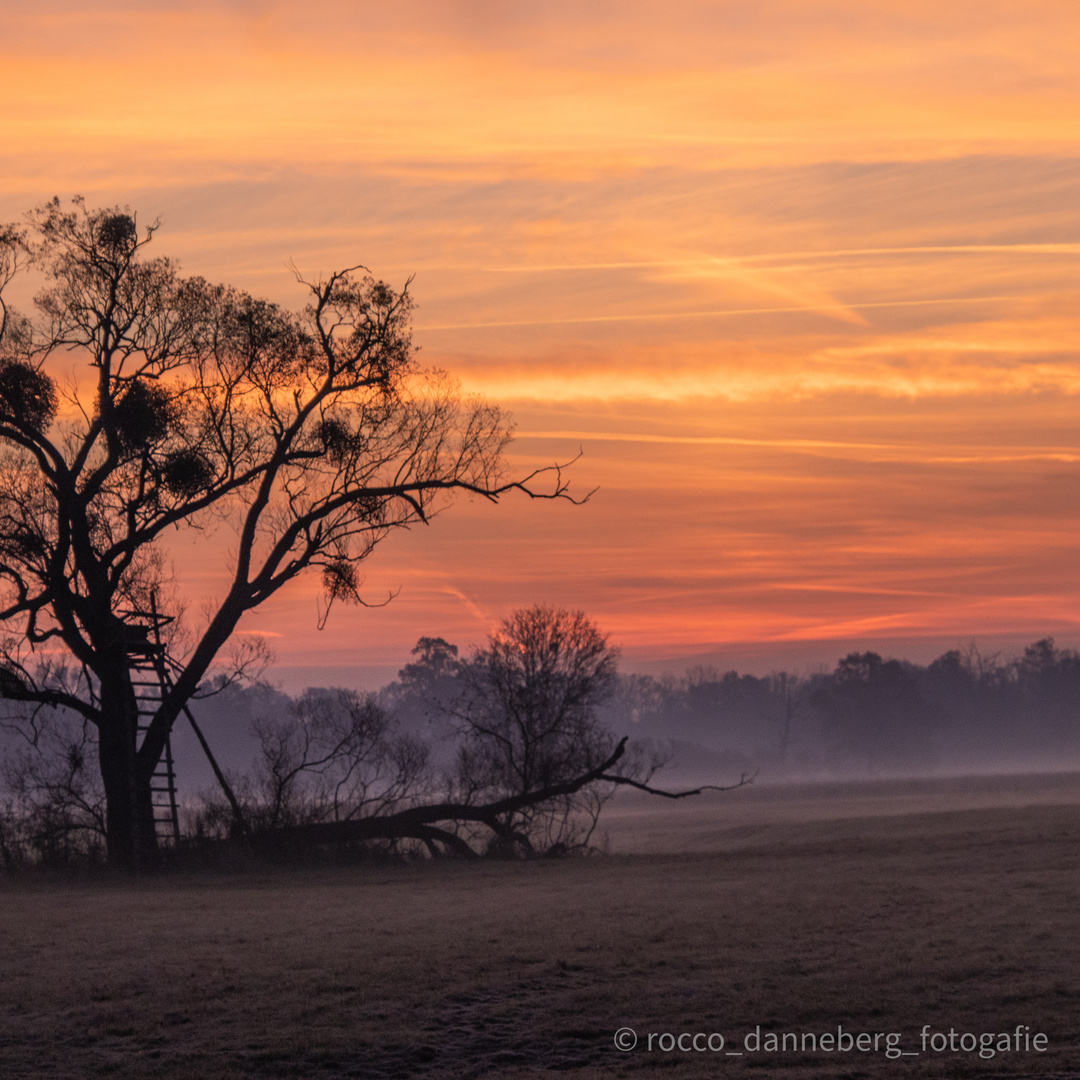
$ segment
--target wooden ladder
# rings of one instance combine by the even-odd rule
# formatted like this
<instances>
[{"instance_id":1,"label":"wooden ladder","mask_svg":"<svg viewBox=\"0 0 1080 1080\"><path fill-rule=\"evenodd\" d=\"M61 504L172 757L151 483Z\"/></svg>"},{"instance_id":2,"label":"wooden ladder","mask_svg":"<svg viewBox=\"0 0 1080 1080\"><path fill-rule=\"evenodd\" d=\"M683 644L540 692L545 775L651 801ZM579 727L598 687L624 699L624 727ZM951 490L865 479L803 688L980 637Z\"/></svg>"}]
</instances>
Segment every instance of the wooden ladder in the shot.
<instances>
[{"instance_id":1,"label":"wooden ladder","mask_svg":"<svg viewBox=\"0 0 1080 1080\"><path fill-rule=\"evenodd\" d=\"M128 645L129 670L131 683L137 697L136 751L140 750L152 718L157 712L165 695L172 685L166 659L165 648L160 636L160 628L167 619L157 615L156 606L153 600L149 624L129 625L132 635ZM179 844L180 832L175 773L170 734L166 738L163 751L151 780L151 801L153 809L155 835L160 846L175 846Z\"/></svg>"}]
</instances>

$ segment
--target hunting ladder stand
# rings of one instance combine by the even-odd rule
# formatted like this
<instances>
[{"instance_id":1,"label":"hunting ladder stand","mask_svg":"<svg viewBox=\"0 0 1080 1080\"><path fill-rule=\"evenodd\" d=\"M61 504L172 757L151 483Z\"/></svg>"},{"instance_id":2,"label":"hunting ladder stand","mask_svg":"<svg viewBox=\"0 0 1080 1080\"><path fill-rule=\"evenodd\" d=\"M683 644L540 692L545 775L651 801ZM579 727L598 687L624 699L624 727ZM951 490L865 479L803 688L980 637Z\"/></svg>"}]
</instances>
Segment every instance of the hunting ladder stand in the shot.
<instances>
[{"instance_id":1,"label":"hunting ladder stand","mask_svg":"<svg viewBox=\"0 0 1080 1080\"><path fill-rule=\"evenodd\" d=\"M158 614L155 595L151 594L150 612L136 611L124 612L135 621L128 623L129 634L127 648L131 684L136 693L137 707L135 751L140 749L150 724L172 684L165 646L161 638L161 628L173 621L174 617ZM176 846L180 839L180 831L175 774L170 735L166 736L164 750L151 779L151 800L155 833L158 843L164 846Z\"/></svg>"},{"instance_id":2,"label":"hunting ladder stand","mask_svg":"<svg viewBox=\"0 0 1080 1080\"><path fill-rule=\"evenodd\" d=\"M162 628L174 621L174 617L158 613L155 594L151 593L149 611L129 610L122 613L131 621L127 623L127 650L130 679L137 699L136 729L132 746L135 752L140 749L151 722L173 684L170 668L178 666L170 658L161 636ZM170 733L166 735L163 751L151 780L151 798L156 839L161 846L177 846L181 840L175 774ZM240 835L250 841L252 833L236 795L219 765L189 706L185 703L180 710L187 718L197 739L232 810L235 826Z\"/></svg>"}]
</instances>

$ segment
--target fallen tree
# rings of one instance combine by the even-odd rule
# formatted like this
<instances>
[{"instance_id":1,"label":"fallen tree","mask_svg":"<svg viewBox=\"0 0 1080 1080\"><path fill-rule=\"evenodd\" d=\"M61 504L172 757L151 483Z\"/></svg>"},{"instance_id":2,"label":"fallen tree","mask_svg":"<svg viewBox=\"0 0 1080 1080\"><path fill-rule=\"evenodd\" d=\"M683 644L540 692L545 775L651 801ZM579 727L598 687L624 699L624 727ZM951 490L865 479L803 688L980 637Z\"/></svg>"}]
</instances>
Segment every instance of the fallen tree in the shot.
<instances>
[{"instance_id":1,"label":"fallen tree","mask_svg":"<svg viewBox=\"0 0 1080 1080\"><path fill-rule=\"evenodd\" d=\"M724 791L743 786L752 780L748 775L731 785L707 785L676 791L664 790L614 770L626 755L629 737L623 736L607 759L595 768L569 780L486 803L468 803L446 802L412 807L382 816L376 815L352 820L312 823L252 834L253 843L261 847L272 847L283 842L289 845L345 844L377 840L415 839L424 843L432 855L444 853L473 858L479 857L478 853L457 831L464 825L475 823L485 826L497 837L505 835L504 819L523 810L538 808L564 797L577 794L590 785L605 784L618 788L624 786L669 799L682 799L709 790Z\"/></svg>"}]
</instances>

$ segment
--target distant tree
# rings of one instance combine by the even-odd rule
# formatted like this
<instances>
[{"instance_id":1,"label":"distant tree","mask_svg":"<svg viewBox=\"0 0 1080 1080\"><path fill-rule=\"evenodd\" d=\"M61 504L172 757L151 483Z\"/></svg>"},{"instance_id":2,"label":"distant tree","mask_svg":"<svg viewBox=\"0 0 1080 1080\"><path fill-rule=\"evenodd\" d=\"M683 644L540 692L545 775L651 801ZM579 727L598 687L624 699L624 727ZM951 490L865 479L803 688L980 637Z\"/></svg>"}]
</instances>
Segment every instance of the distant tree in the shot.
<instances>
[{"instance_id":1,"label":"distant tree","mask_svg":"<svg viewBox=\"0 0 1080 1080\"><path fill-rule=\"evenodd\" d=\"M957 713L963 710L971 696L973 687L979 676L974 664L972 655L966 655L957 648L946 652L932 662L927 669L927 682L935 696L939 698L950 707L950 711Z\"/></svg>"},{"instance_id":2,"label":"distant tree","mask_svg":"<svg viewBox=\"0 0 1080 1080\"><path fill-rule=\"evenodd\" d=\"M787 765L791 747L799 738L798 730L810 709L813 686L812 680L784 671L771 674L764 682L767 692L765 704L766 715L775 728L775 748L781 765Z\"/></svg>"},{"instance_id":3,"label":"distant tree","mask_svg":"<svg viewBox=\"0 0 1080 1080\"><path fill-rule=\"evenodd\" d=\"M461 693L460 677L462 662L458 657L459 648L440 637L423 636L410 654L417 659L405 665L399 672L397 680L381 690L380 696L383 703L404 725L414 730L441 737L448 733L444 730L446 712L452 702Z\"/></svg>"},{"instance_id":4,"label":"distant tree","mask_svg":"<svg viewBox=\"0 0 1080 1080\"><path fill-rule=\"evenodd\" d=\"M1075 653L1057 648L1049 637L1027 647L1022 657L1010 662L982 654L975 646L948 651L930 664L920 680L922 693L939 727L938 739L945 753L956 765L1035 765L1073 747L1080 730L1080 666Z\"/></svg>"},{"instance_id":5,"label":"distant tree","mask_svg":"<svg viewBox=\"0 0 1080 1080\"><path fill-rule=\"evenodd\" d=\"M1053 638L1044 638L1027 647L1023 656L1014 665L1015 677L1029 743L1039 743L1050 753L1075 745L1080 731L1080 654L1073 650L1057 648Z\"/></svg>"},{"instance_id":6,"label":"distant tree","mask_svg":"<svg viewBox=\"0 0 1080 1080\"><path fill-rule=\"evenodd\" d=\"M918 680L912 668L895 660L884 660L877 652L851 653L840 661L831 680L818 690L817 703L823 712L823 727L833 754L875 772L888 767L907 767L925 764L931 753L932 716L920 694Z\"/></svg>"},{"instance_id":7,"label":"distant tree","mask_svg":"<svg viewBox=\"0 0 1080 1080\"><path fill-rule=\"evenodd\" d=\"M407 664L398 672L401 685L409 692L430 696L437 693L448 681L456 679L461 669L458 647L439 637L434 638L422 636L411 652L418 660Z\"/></svg>"},{"instance_id":8,"label":"distant tree","mask_svg":"<svg viewBox=\"0 0 1080 1080\"><path fill-rule=\"evenodd\" d=\"M31 318L0 307L0 695L24 707L26 724L40 708L65 707L92 727L106 800L105 828L110 861L131 866L151 860L156 847L150 783L174 723L224 654L242 618L307 570L321 573L326 613L334 602L361 602L359 565L393 530L430 519L452 492L465 491L493 500L514 489L532 497L567 497L558 468L545 492L504 475L501 456L511 430L497 408L461 395L443 373L419 369L410 340L411 296L370 277L361 266L304 282L309 304L298 314L231 288L181 276L174 261L146 256L158 225L142 228L128 209L89 210L78 198L69 210L56 199L30 214L28 228L0 228L0 293L23 268L39 271L45 281ZM228 582L201 624L194 624L171 588L166 541L176 530L229 531L219 550ZM131 652L147 646L152 621L164 633L174 682L139 735L139 696L131 674ZM232 653L232 671L242 673L262 658L250 645Z\"/></svg>"}]
</instances>

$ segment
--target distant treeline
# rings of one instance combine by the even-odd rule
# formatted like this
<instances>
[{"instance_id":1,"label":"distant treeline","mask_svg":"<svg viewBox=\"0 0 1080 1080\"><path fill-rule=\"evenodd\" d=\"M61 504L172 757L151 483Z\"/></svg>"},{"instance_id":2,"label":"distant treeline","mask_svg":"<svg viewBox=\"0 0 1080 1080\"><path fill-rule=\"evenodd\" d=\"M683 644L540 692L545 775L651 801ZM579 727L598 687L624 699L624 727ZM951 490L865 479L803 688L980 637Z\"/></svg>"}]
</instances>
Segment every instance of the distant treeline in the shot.
<instances>
[{"instance_id":1,"label":"distant treeline","mask_svg":"<svg viewBox=\"0 0 1080 1080\"><path fill-rule=\"evenodd\" d=\"M926 666L883 657L872 651L852 653L840 660L833 671L803 674L782 671L762 677L704 667L692 668L682 677L620 674L602 716L613 731L668 747L674 770L687 776L712 777L717 769L736 775L749 769L770 778L1056 768L1080 765L1080 652L1057 648L1051 637L1032 643L1017 660L983 655L974 647L948 651ZM423 638L397 681L380 690L379 699L415 731L438 729L445 704L453 698L460 665L456 648L442 639Z\"/></svg>"},{"instance_id":2,"label":"distant treeline","mask_svg":"<svg viewBox=\"0 0 1080 1080\"><path fill-rule=\"evenodd\" d=\"M871 651L848 654L833 671L809 674L776 673L761 677L704 668L691 669L683 678L621 677L617 699L611 703L609 721L653 738L689 743L719 755L734 771L752 766L774 776L846 774L868 775L1024 768L1060 768L1080 763L1080 655L1045 638L1028 647L1019 659L1007 660L983 655L975 648L948 651L926 666L880 656ZM690 748L676 754L677 764L688 769L695 760ZM694 772L709 763L699 758Z\"/></svg>"}]
</instances>

